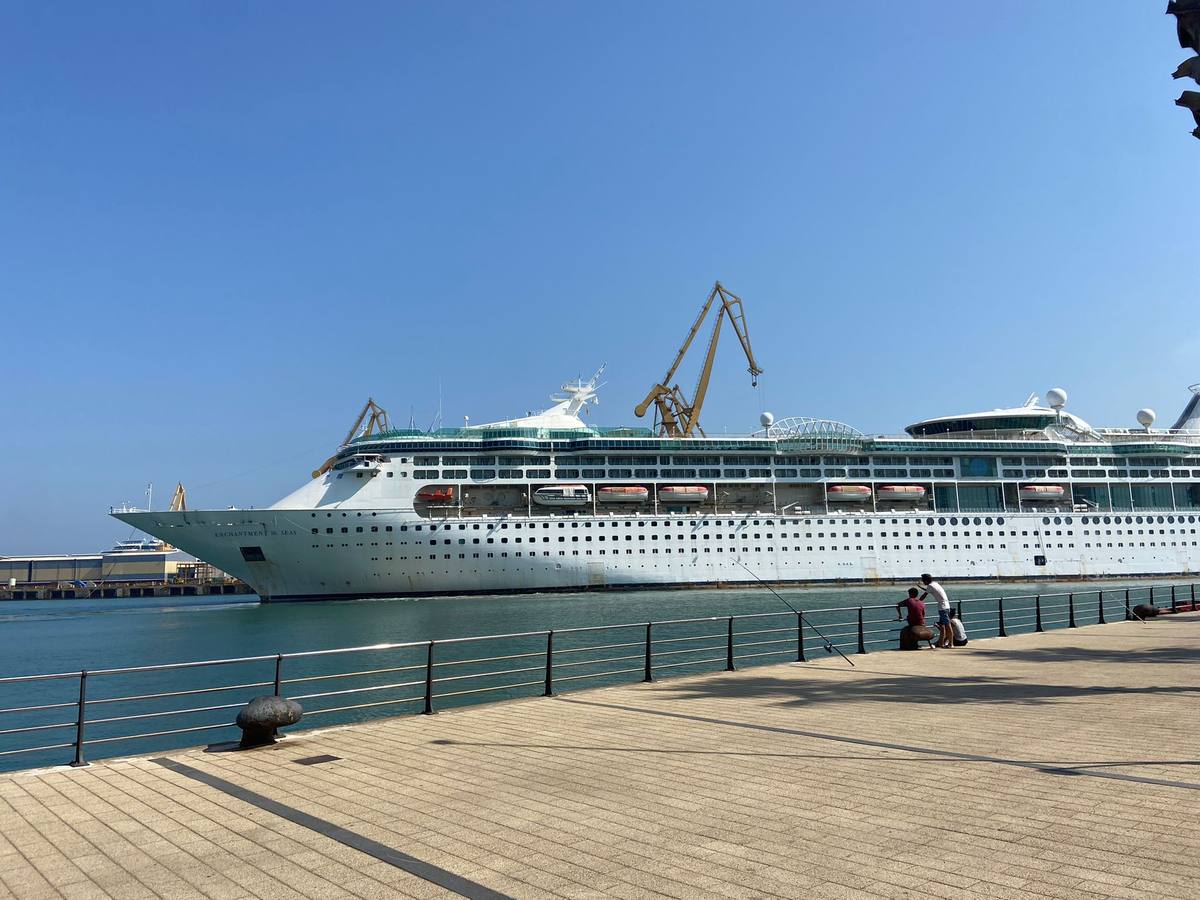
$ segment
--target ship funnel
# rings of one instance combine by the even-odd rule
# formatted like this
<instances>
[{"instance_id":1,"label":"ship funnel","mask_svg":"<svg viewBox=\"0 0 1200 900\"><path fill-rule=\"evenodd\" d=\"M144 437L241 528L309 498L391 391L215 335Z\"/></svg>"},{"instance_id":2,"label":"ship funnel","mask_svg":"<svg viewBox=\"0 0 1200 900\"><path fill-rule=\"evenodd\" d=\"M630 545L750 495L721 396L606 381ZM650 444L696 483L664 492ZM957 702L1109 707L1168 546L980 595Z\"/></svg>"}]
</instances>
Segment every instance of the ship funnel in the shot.
<instances>
[{"instance_id":1,"label":"ship funnel","mask_svg":"<svg viewBox=\"0 0 1200 900\"><path fill-rule=\"evenodd\" d=\"M1193 384L1189 388L1193 395L1171 430L1200 431L1200 384Z\"/></svg>"}]
</instances>

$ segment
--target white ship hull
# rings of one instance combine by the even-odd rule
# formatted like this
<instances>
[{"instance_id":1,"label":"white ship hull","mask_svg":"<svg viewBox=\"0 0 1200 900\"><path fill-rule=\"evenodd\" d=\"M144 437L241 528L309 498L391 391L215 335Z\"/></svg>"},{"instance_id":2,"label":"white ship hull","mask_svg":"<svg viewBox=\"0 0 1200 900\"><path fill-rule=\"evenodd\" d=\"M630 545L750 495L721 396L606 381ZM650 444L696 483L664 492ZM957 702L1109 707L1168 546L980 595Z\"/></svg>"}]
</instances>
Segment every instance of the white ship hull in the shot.
<instances>
[{"instance_id":1,"label":"white ship hull","mask_svg":"<svg viewBox=\"0 0 1200 900\"><path fill-rule=\"evenodd\" d=\"M116 517L245 580L265 601L574 590L634 587L681 587L765 581L774 583L908 581L927 571L946 579L1088 578L1194 574L1200 567L1200 527L1197 516L1166 512L1105 525L1100 515L1059 516L1046 525L1044 513L942 516L893 514L786 517L758 514L628 516L624 515L470 518L433 521L413 513L375 508L116 513Z\"/></svg>"}]
</instances>

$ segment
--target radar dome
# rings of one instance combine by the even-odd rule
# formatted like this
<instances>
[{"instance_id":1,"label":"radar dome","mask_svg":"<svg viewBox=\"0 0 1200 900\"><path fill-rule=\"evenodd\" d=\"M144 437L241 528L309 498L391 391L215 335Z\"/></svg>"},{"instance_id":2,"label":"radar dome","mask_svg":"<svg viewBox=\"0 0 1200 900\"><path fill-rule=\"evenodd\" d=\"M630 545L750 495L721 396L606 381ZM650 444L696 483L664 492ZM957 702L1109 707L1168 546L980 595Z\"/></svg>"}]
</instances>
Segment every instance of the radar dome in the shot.
<instances>
[{"instance_id":1,"label":"radar dome","mask_svg":"<svg viewBox=\"0 0 1200 900\"><path fill-rule=\"evenodd\" d=\"M763 412L760 416L760 424L765 428L769 428L773 425L775 418L773 414L769 412Z\"/></svg>"},{"instance_id":2,"label":"radar dome","mask_svg":"<svg viewBox=\"0 0 1200 900\"><path fill-rule=\"evenodd\" d=\"M1048 405L1053 409L1058 410L1062 409L1066 405L1068 397L1067 393L1064 389L1058 388L1053 388L1047 392L1046 397Z\"/></svg>"},{"instance_id":3,"label":"radar dome","mask_svg":"<svg viewBox=\"0 0 1200 900\"><path fill-rule=\"evenodd\" d=\"M1139 424L1148 430L1153 424L1156 419L1156 415L1155 411L1149 408L1143 408L1137 412L1136 417Z\"/></svg>"}]
</instances>

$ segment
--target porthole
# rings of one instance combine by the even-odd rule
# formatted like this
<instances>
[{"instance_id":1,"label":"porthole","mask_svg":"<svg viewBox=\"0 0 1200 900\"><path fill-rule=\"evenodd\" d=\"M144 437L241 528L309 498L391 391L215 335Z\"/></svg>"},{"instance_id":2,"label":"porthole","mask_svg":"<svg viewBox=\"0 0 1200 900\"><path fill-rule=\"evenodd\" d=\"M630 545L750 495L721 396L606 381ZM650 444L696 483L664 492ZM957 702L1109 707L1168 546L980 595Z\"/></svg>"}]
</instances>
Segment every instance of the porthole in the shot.
<instances>
[{"instance_id":1,"label":"porthole","mask_svg":"<svg viewBox=\"0 0 1200 900\"><path fill-rule=\"evenodd\" d=\"M938 522L939 526L945 526L947 523L947 519L944 517L939 517Z\"/></svg>"},{"instance_id":2,"label":"porthole","mask_svg":"<svg viewBox=\"0 0 1200 900\"><path fill-rule=\"evenodd\" d=\"M1044 525L1048 525L1052 523L1049 517L1043 517L1042 521Z\"/></svg>"}]
</instances>

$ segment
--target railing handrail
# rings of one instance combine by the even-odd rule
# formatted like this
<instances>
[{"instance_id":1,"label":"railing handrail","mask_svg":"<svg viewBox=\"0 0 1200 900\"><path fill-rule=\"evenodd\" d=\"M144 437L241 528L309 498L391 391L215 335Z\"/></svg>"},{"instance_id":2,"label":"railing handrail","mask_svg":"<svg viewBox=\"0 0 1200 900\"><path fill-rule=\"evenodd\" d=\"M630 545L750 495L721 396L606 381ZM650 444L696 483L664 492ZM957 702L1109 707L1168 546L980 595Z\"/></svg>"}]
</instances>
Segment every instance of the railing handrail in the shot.
<instances>
[{"instance_id":1,"label":"railing handrail","mask_svg":"<svg viewBox=\"0 0 1200 900\"><path fill-rule=\"evenodd\" d=\"M792 610L660 620L544 629L531 631L429 639L277 653L238 657L86 670L89 676L106 676L269 661L281 658L287 660L361 652L375 652L398 649L424 647L432 642L439 646L533 637L545 637L551 631L558 636L569 634L632 628L645 628L647 624L661 626L773 617L796 616ZM1058 591L1049 593L1001 595L986 597L971 597L953 601L957 605L963 605L1040 598L1045 599L1101 591L1124 591L1126 586L1103 588L1086 587L1080 591ZM821 607L804 610L806 617L835 613L894 609L897 604L880 604L837 607ZM0 677L0 684L79 677L79 671ZM1136 586L1128 590L1143 590L1179 586L1167 583ZM467 662L467 660L452 660L448 662Z\"/></svg>"},{"instance_id":2,"label":"railing handrail","mask_svg":"<svg viewBox=\"0 0 1200 900\"><path fill-rule=\"evenodd\" d=\"M305 711L312 716L424 701L424 712L434 712L435 700L539 686L552 697L555 666L570 671L638 660L638 666L557 676L562 683L643 673L642 681L654 681L654 673L722 664L731 672L739 663L787 654L804 663L806 626L822 638L817 645L832 643L860 653L893 641L902 627L897 619L865 616L866 612L893 611L898 604L884 603L797 610L720 615L397 642L151 665L0 677L0 685L72 679L78 682L78 700L1 708L4 715L76 708L76 722L17 723L0 731L0 737L75 728L74 742L0 750L0 757L75 747L75 765L85 765L85 745L112 745L122 741L200 733L233 726L229 721L126 734L85 736L86 725L101 726L236 709L240 702L158 710L137 710L88 719L89 706L139 702L270 686L280 695L284 686L338 678L360 678L395 672L425 670L423 679L296 695L299 700L368 695L368 701ZM1170 611L1176 611L1180 602L1197 611L1196 582L1176 582L1163 584L1123 585L1005 596L964 598L952 604L960 609L993 607L997 636L1007 637L1007 625L1042 632L1048 627L1076 628L1078 611L1105 625L1105 604L1123 603L1126 621L1137 617L1131 610L1134 591L1154 601L1156 591L1169 590ZM242 679L242 683L88 698L87 682L94 677L175 671L272 662L275 680ZM421 648L424 661L398 666L283 678L284 661L339 655ZM544 639L544 648L525 651L516 646L502 655L438 656L438 647L532 638ZM454 668L528 659L544 655L544 678L447 691L436 688L542 671L543 663L456 673ZM554 648L555 636L639 629L633 640ZM788 616L795 625L739 629L738 622ZM425 695L369 699L372 692L423 686ZM662 633L655 628L699 624L724 626L694 634ZM644 646L644 650L613 656L595 654ZM556 655L585 654L568 662L554 659ZM805 619L816 615L827 636ZM1031 605L1014 608L1011 601L1032 601ZM786 632L788 637L748 640ZM723 652L720 656L696 656Z\"/></svg>"}]
</instances>

